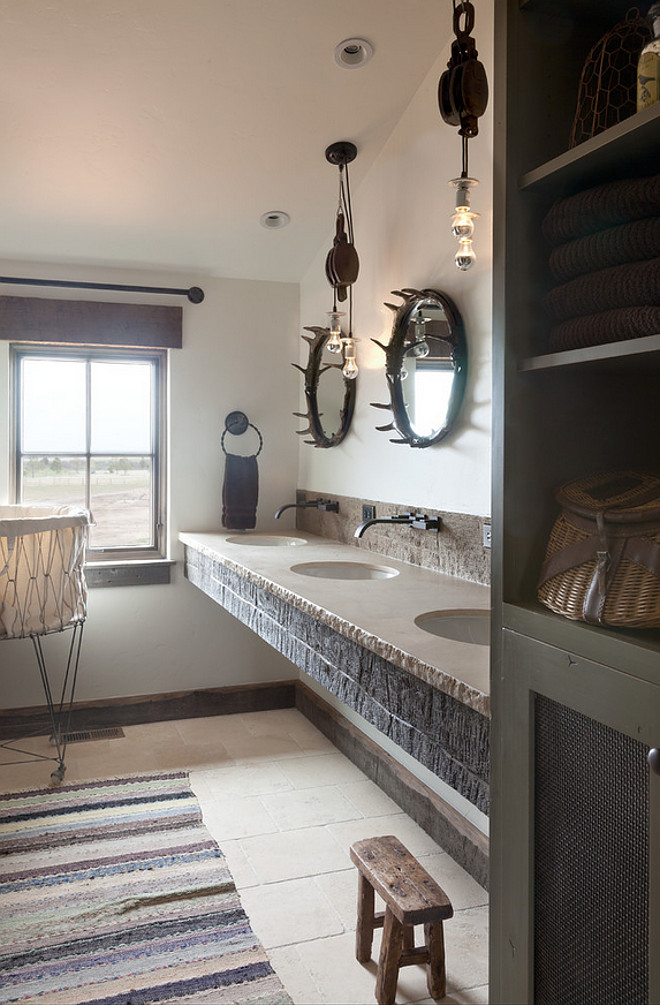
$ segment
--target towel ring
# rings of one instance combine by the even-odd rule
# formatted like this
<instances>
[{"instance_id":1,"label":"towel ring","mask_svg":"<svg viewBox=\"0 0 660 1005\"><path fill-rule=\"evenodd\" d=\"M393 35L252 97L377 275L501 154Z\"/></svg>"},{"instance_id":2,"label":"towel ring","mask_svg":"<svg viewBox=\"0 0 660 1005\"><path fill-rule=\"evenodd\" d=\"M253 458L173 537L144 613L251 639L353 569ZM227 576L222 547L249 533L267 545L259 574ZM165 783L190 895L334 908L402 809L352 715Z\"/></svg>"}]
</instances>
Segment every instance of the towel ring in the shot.
<instances>
[{"instance_id":1,"label":"towel ring","mask_svg":"<svg viewBox=\"0 0 660 1005\"><path fill-rule=\"evenodd\" d=\"M221 447L224 454L229 456L224 444L227 431L235 435L241 435L246 432L248 428L252 428L256 432L259 439L259 447L256 453L248 456L258 457L263 448L263 439L262 435L256 426L248 420L247 416L242 411L235 411L228 414L225 420L225 427L221 439Z\"/></svg>"}]
</instances>

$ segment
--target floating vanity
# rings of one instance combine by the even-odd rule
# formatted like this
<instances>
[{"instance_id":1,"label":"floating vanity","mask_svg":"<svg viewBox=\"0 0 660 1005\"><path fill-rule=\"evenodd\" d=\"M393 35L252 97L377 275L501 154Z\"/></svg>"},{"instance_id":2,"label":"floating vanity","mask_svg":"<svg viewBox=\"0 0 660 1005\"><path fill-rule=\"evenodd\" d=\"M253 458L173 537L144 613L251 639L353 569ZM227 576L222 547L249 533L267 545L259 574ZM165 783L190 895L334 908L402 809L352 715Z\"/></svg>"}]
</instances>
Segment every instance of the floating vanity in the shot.
<instances>
[{"instance_id":1,"label":"floating vanity","mask_svg":"<svg viewBox=\"0 0 660 1005\"><path fill-rule=\"evenodd\" d=\"M185 576L195 585L376 728L484 812L488 810L489 719L488 678L489 649L482 626L491 602L488 587L461 580L338 542L296 531L293 535L262 534L182 533L179 538L185 547Z\"/></svg>"}]
</instances>

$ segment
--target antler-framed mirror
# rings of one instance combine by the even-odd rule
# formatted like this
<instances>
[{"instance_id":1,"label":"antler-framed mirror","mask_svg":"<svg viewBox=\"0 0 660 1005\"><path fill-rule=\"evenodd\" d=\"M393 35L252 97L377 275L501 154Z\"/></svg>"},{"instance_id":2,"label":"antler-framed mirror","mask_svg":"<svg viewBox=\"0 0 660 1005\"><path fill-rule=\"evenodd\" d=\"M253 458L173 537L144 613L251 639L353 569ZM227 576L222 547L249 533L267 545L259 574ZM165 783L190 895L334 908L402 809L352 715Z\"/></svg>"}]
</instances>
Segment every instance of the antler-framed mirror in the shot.
<instances>
[{"instance_id":1,"label":"antler-framed mirror","mask_svg":"<svg viewBox=\"0 0 660 1005\"><path fill-rule=\"evenodd\" d=\"M313 337L302 335L309 348L307 367L291 364L304 374L304 390L307 407L307 413L295 412L296 416L308 420L308 429L298 431L298 435L310 435L312 439L303 441L324 449L340 444L349 430L355 405L356 381L343 375L344 361L323 363L324 352L331 333L329 329L320 327L306 327L305 331L311 332Z\"/></svg>"},{"instance_id":2,"label":"antler-framed mirror","mask_svg":"<svg viewBox=\"0 0 660 1005\"><path fill-rule=\"evenodd\" d=\"M387 346L374 339L386 354L386 376L391 402L384 404L372 403L373 407L391 410L392 421L376 428L381 431L396 431L399 435L390 442L422 448L441 442L453 427L464 396L467 373L467 347L462 318L452 300L445 294L433 289L418 290L408 288L392 293L403 299L402 305L386 304L395 314L391 338Z\"/></svg>"}]
</instances>

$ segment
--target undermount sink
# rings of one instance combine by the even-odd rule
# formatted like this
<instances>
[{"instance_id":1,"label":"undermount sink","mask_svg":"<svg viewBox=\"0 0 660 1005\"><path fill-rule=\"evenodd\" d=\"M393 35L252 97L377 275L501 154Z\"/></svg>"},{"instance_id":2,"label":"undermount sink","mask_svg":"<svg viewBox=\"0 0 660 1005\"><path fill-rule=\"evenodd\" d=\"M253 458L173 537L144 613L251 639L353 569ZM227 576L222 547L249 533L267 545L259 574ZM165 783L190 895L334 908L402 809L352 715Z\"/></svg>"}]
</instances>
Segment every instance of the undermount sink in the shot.
<instances>
[{"instance_id":1,"label":"undermount sink","mask_svg":"<svg viewBox=\"0 0 660 1005\"><path fill-rule=\"evenodd\" d=\"M254 534L252 534L228 537L226 542L231 544L246 545L254 547L281 547L286 546L291 547L304 545L307 543L305 539L296 537L274 535Z\"/></svg>"},{"instance_id":2,"label":"undermount sink","mask_svg":"<svg viewBox=\"0 0 660 1005\"><path fill-rule=\"evenodd\" d=\"M490 615L488 610L447 610L430 612L418 616L415 620L415 624L423 630L433 635L451 640L481 645L490 645Z\"/></svg>"},{"instance_id":3,"label":"undermount sink","mask_svg":"<svg viewBox=\"0 0 660 1005\"><path fill-rule=\"evenodd\" d=\"M295 572L301 575L318 578L349 580L377 580L391 578L398 575L398 571L389 567L363 563L351 562L332 562L328 561L298 564L291 567L291 571Z\"/></svg>"}]
</instances>

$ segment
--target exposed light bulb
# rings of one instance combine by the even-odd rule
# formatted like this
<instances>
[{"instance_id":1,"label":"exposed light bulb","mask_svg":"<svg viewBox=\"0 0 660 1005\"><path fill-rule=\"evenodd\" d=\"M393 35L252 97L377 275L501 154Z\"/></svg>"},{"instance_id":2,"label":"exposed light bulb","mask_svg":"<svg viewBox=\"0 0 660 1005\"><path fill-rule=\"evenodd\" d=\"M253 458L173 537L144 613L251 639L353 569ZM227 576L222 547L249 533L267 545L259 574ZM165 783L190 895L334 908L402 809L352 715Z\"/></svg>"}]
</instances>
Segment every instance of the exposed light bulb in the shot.
<instances>
[{"instance_id":1,"label":"exposed light bulb","mask_svg":"<svg viewBox=\"0 0 660 1005\"><path fill-rule=\"evenodd\" d=\"M479 218L479 214L472 211L470 207L470 189L478 183L477 179L463 177L450 180L449 184L456 188L456 196L455 211L452 217L452 235L459 240L459 247L455 256L455 265L462 271L466 271L472 267L476 258L472 245L472 238L474 234L474 221Z\"/></svg>"},{"instance_id":2,"label":"exposed light bulb","mask_svg":"<svg viewBox=\"0 0 660 1005\"><path fill-rule=\"evenodd\" d=\"M344 357L344 364L342 368L343 375L348 379L352 380L356 378L358 374L358 367L356 361L355 344L353 338L349 337L344 339L343 345Z\"/></svg>"},{"instance_id":3,"label":"exposed light bulb","mask_svg":"<svg viewBox=\"0 0 660 1005\"><path fill-rule=\"evenodd\" d=\"M341 318L345 316L345 313L334 310L326 313L329 319L329 327L330 337L326 343L325 348L332 353L340 353L343 346L341 324Z\"/></svg>"},{"instance_id":4,"label":"exposed light bulb","mask_svg":"<svg viewBox=\"0 0 660 1005\"><path fill-rule=\"evenodd\" d=\"M421 341L424 337L426 325L428 319L424 318L422 311L419 309L414 319L415 341Z\"/></svg>"},{"instance_id":5,"label":"exposed light bulb","mask_svg":"<svg viewBox=\"0 0 660 1005\"><path fill-rule=\"evenodd\" d=\"M459 241L459 247L455 256L455 263L458 269L462 271L466 271L470 269L476 260L476 255L473 249L471 240L468 239Z\"/></svg>"},{"instance_id":6,"label":"exposed light bulb","mask_svg":"<svg viewBox=\"0 0 660 1005\"><path fill-rule=\"evenodd\" d=\"M457 208L455 213L452 218L452 233L454 237L460 240L471 239L474 232L474 220L480 215L470 211L468 207L462 206Z\"/></svg>"},{"instance_id":7,"label":"exposed light bulb","mask_svg":"<svg viewBox=\"0 0 660 1005\"><path fill-rule=\"evenodd\" d=\"M410 353L415 357L419 358L423 358L429 355L430 349L428 343L424 340L417 342L411 347Z\"/></svg>"}]
</instances>

